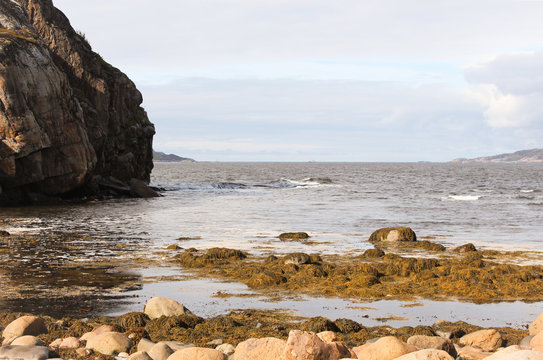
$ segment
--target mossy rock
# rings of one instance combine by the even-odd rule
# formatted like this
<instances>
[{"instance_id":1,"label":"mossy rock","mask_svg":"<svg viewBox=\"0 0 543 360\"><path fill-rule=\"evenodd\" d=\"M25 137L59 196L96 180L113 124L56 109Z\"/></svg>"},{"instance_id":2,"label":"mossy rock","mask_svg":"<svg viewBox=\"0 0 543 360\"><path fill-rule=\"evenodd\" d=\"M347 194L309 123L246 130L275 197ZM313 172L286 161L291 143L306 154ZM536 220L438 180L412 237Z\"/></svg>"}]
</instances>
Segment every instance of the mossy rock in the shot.
<instances>
[{"instance_id":1,"label":"mossy rock","mask_svg":"<svg viewBox=\"0 0 543 360\"><path fill-rule=\"evenodd\" d=\"M464 253L473 252L477 251L476 247L471 243L468 243L457 247L452 251L459 253Z\"/></svg>"},{"instance_id":2,"label":"mossy rock","mask_svg":"<svg viewBox=\"0 0 543 360\"><path fill-rule=\"evenodd\" d=\"M376 248L372 249L370 249L366 250L363 254L363 257L368 258L380 258L385 256L385 252L383 250Z\"/></svg>"},{"instance_id":3,"label":"mossy rock","mask_svg":"<svg viewBox=\"0 0 543 360\"><path fill-rule=\"evenodd\" d=\"M387 242L418 241L415 232L411 228L407 227L391 227L389 228L385 228L379 229L373 232L369 237L368 241L372 243Z\"/></svg>"},{"instance_id":4,"label":"mossy rock","mask_svg":"<svg viewBox=\"0 0 543 360\"><path fill-rule=\"evenodd\" d=\"M147 323L150 319L145 313L139 312L132 312L123 315L116 318L116 323L120 326L125 330L127 330L145 327Z\"/></svg>"},{"instance_id":5,"label":"mossy rock","mask_svg":"<svg viewBox=\"0 0 543 360\"><path fill-rule=\"evenodd\" d=\"M310 236L305 232L289 232L287 233L283 233L278 236L279 239L284 240L304 240L309 238Z\"/></svg>"},{"instance_id":6,"label":"mossy rock","mask_svg":"<svg viewBox=\"0 0 543 360\"><path fill-rule=\"evenodd\" d=\"M359 332L362 328L362 326L357 322L350 319L342 318L341 319L337 319L334 323L337 327L341 333L352 333Z\"/></svg>"},{"instance_id":7,"label":"mossy rock","mask_svg":"<svg viewBox=\"0 0 543 360\"><path fill-rule=\"evenodd\" d=\"M339 332L339 328L337 327L335 323L328 319L323 317L315 317L306 321L301 324L301 330L308 331L317 333L325 331L330 331Z\"/></svg>"}]
</instances>

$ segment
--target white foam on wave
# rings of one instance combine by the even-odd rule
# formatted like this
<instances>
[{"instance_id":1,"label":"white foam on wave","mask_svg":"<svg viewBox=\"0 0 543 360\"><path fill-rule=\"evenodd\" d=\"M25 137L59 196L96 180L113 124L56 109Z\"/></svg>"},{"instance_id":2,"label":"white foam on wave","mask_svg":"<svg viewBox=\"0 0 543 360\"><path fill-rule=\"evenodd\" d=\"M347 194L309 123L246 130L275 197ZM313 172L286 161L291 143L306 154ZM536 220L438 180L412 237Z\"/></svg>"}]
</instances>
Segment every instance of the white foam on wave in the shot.
<instances>
[{"instance_id":1,"label":"white foam on wave","mask_svg":"<svg viewBox=\"0 0 543 360\"><path fill-rule=\"evenodd\" d=\"M482 198L484 196L480 195L450 195L445 199L449 200L458 201L476 201Z\"/></svg>"},{"instance_id":2,"label":"white foam on wave","mask_svg":"<svg viewBox=\"0 0 543 360\"><path fill-rule=\"evenodd\" d=\"M532 193L536 191L533 189L521 189L520 192L523 193Z\"/></svg>"}]
</instances>

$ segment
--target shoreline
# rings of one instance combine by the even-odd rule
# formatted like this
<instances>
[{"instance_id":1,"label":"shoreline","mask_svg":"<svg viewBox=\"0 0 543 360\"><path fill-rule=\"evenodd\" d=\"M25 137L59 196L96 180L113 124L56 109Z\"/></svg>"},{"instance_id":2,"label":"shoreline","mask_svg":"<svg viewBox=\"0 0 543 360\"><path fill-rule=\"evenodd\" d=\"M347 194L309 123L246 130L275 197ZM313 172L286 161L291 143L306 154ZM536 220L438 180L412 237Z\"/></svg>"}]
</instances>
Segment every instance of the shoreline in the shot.
<instances>
[{"instance_id":1,"label":"shoreline","mask_svg":"<svg viewBox=\"0 0 543 360\"><path fill-rule=\"evenodd\" d=\"M40 316L44 324L44 330L34 336L35 346L44 345L49 347L50 357L66 359L70 358L99 359L124 359L140 350L140 343L149 340L154 343L163 342L200 348L214 349L223 344L231 344L233 348L249 339L276 338L284 341L292 337L293 331L300 330L307 334L327 333L347 348L353 349L372 342L376 339L395 337L398 341L409 343L411 337L418 335L429 337L446 339L459 350L466 346L464 339L465 335L481 331L497 331L500 337L499 345L491 350L483 349L486 354L501 348L520 344L531 333L526 329L521 330L504 327L498 328L486 328L473 325L460 321L453 323L437 319L431 326L407 326L396 328L386 325L369 327L347 318L338 319L333 321L323 317L304 319L277 311L241 310L210 318L199 317L181 304L166 298L153 298L146 303L143 312L133 312L114 317L102 317L77 319L68 317L56 318ZM130 345L125 348L126 357L114 357L110 355L102 355L96 349L89 352L85 347L85 342L89 347L90 332L97 333L103 331L104 327L129 339ZM33 314L9 313L0 313L0 326L4 331L13 321ZM75 338L77 346L70 348L59 348L60 339ZM153 301L168 301L168 306L150 306ZM14 339L9 340L4 336L3 345L9 345Z\"/></svg>"}]
</instances>

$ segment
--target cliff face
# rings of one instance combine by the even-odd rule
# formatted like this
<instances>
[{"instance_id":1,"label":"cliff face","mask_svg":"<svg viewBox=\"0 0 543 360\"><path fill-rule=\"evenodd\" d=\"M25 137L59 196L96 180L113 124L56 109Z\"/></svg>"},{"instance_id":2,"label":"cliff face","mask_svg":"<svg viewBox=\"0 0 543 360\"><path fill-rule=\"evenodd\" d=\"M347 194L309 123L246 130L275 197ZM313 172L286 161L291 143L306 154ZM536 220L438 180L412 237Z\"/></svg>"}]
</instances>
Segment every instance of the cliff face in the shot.
<instances>
[{"instance_id":1,"label":"cliff face","mask_svg":"<svg viewBox=\"0 0 543 360\"><path fill-rule=\"evenodd\" d=\"M152 166L152 140L154 129L141 105L143 97L127 76L104 61L98 54L94 53L85 39L74 31L68 20L53 4L51 0L1 0L0 5L0 193L2 197L16 197L28 192L58 195L84 188L96 175L104 177L113 176L125 182L135 178L148 181Z\"/></svg>"}]
</instances>

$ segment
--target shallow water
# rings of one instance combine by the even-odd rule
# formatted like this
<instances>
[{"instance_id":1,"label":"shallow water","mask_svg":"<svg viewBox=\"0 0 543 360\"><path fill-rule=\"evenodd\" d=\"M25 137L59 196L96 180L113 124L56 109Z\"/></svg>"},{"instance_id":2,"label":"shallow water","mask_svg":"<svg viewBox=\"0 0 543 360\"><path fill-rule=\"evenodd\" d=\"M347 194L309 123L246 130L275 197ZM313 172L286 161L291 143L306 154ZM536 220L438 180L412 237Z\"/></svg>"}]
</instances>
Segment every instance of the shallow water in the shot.
<instances>
[{"instance_id":1,"label":"shallow water","mask_svg":"<svg viewBox=\"0 0 543 360\"><path fill-rule=\"evenodd\" d=\"M24 237L6 242L0 238L0 282L11 291L0 294L0 306L5 309L25 309L37 307L48 313L72 311L82 315L112 313L127 306L133 309L130 299L118 298L122 294L146 296L148 290L154 288L158 295L183 299L183 293L164 283L144 285L142 289L126 292L142 281L145 271L130 263L132 258L156 251L174 243L182 247L207 248L217 246L241 249L254 253L281 253L299 251L326 254L356 254L372 246L366 241L373 230L383 227L401 225L411 226L420 238L429 237L448 246L472 242L481 247L513 250L520 249L543 251L543 184L543 164L459 164L249 163L157 163L152 176L153 184L167 189L162 198L117 200L81 205L52 206L0 209L0 227L16 235L36 236L32 243ZM342 300L313 300L280 305L297 309L307 315L320 315L325 307L335 310L344 305ZM499 308L501 322L512 322L522 318L523 305L506 303ZM292 231L306 231L311 235L312 245L279 241L277 234ZM220 313L232 306L233 299L214 299L204 296L202 301L211 301L207 315ZM480 310L469 310L467 304L445 306L440 302L436 309L454 308L459 318L474 317ZM251 297L240 300L247 307L267 305ZM381 313L399 307L388 301L383 303ZM126 268L107 268L108 261L126 264ZM47 299L55 294L56 305L47 306ZM409 313L408 320L417 323L418 318ZM74 268L74 264L82 264L86 271ZM27 294L37 293L32 302ZM412 310L422 314L421 306Z\"/></svg>"}]
</instances>

